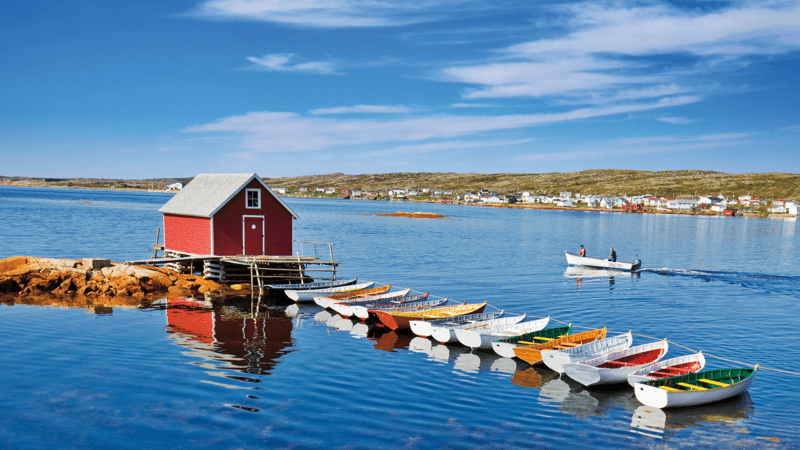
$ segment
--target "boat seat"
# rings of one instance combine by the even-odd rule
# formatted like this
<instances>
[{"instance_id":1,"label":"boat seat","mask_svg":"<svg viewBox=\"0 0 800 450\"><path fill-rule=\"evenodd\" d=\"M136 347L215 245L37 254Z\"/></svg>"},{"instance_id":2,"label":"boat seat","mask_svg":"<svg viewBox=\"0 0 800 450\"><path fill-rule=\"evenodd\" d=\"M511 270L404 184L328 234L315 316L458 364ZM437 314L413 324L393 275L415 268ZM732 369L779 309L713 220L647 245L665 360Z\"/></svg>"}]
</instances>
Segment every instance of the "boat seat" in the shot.
<instances>
[{"instance_id":1,"label":"boat seat","mask_svg":"<svg viewBox=\"0 0 800 450\"><path fill-rule=\"evenodd\" d=\"M724 383L712 380L706 379L701 379L697 381L706 383L720 387L727 387L731 385Z\"/></svg>"},{"instance_id":2,"label":"boat seat","mask_svg":"<svg viewBox=\"0 0 800 450\"><path fill-rule=\"evenodd\" d=\"M574 343L564 342L559 344L561 346L571 347L575 347L580 345L582 344Z\"/></svg>"},{"instance_id":3,"label":"boat seat","mask_svg":"<svg viewBox=\"0 0 800 450\"><path fill-rule=\"evenodd\" d=\"M521 341L517 341L516 344L531 345L536 345L536 343L535 342Z\"/></svg>"},{"instance_id":4,"label":"boat seat","mask_svg":"<svg viewBox=\"0 0 800 450\"><path fill-rule=\"evenodd\" d=\"M681 390L666 386L659 386L660 389L666 390L669 392L684 392Z\"/></svg>"},{"instance_id":5,"label":"boat seat","mask_svg":"<svg viewBox=\"0 0 800 450\"><path fill-rule=\"evenodd\" d=\"M707 390L709 389L705 388L687 383L681 382L676 384L686 387L690 389L691 390L698 390L702 391Z\"/></svg>"},{"instance_id":6,"label":"boat seat","mask_svg":"<svg viewBox=\"0 0 800 450\"><path fill-rule=\"evenodd\" d=\"M635 364L627 362L611 360L603 363L601 366L606 366L606 365L610 366L623 367L634 365Z\"/></svg>"},{"instance_id":7,"label":"boat seat","mask_svg":"<svg viewBox=\"0 0 800 450\"><path fill-rule=\"evenodd\" d=\"M533 339L545 341L550 341L554 339L552 338L542 337L538 336L534 336Z\"/></svg>"}]
</instances>

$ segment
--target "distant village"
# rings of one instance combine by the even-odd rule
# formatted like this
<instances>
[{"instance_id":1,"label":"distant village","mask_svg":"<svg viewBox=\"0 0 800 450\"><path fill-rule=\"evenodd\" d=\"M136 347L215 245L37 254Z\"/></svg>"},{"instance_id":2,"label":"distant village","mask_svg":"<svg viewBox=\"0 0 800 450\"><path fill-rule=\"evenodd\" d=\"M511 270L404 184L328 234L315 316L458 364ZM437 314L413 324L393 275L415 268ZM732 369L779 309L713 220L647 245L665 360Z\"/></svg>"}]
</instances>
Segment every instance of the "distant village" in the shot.
<instances>
[{"instance_id":1,"label":"distant village","mask_svg":"<svg viewBox=\"0 0 800 450\"><path fill-rule=\"evenodd\" d=\"M576 193L562 191L556 196L525 191L518 194L506 194L500 195L495 191L484 189L461 194L448 190L424 188L420 189L397 188L384 191L363 191L359 189L338 189L331 187L314 187L302 186L294 192L282 186L271 188L279 195L307 197L328 197L350 199L434 202L449 204L468 204L533 206L538 205L545 207L628 211L632 212L699 213L736 215L744 213L763 214L784 214L796 216L798 212L798 202L786 200L768 200L747 195L742 195L735 198L726 198L722 193L678 198L658 196L647 194L619 197Z\"/></svg>"}]
</instances>

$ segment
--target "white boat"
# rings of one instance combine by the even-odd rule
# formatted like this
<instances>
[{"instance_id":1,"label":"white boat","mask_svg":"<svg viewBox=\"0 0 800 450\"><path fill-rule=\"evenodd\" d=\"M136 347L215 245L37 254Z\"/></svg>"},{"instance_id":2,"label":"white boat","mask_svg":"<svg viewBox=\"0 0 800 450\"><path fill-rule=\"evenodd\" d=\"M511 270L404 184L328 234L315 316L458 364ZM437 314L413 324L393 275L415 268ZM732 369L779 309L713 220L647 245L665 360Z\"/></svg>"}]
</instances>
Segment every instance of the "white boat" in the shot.
<instances>
[{"instance_id":1,"label":"white boat","mask_svg":"<svg viewBox=\"0 0 800 450\"><path fill-rule=\"evenodd\" d=\"M439 319L428 321L414 320L410 322L410 328L412 332L421 337L427 337L432 336L433 327L442 327L462 325L485 321L498 318L503 315L504 311L495 311L495 312L475 314Z\"/></svg>"},{"instance_id":2,"label":"white boat","mask_svg":"<svg viewBox=\"0 0 800 450\"><path fill-rule=\"evenodd\" d=\"M355 279L337 280L291 284L269 284L265 286L272 288L274 291L281 290L300 290L319 289L349 285L355 284L357 282L357 278Z\"/></svg>"},{"instance_id":3,"label":"white boat","mask_svg":"<svg viewBox=\"0 0 800 450\"><path fill-rule=\"evenodd\" d=\"M637 259L630 263L617 261L615 262L605 259L597 258L585 257L565 251L567 262L570 266L578 266L603 269L612 269L626 271L638 270L641 266L641 261Z\"/></svg>"},{"instance_id":4,"label":"white boat","mask_svg":"<svg viewBox=\"0 0 800 450\"><path fill-rule=\"evenodd\" d=\"M400 291L380 293L373 293L372 295L360 296L356 296L359 292L357 291L352 293L354 297L348 298L333 298L326 296L314 296L314 303L324 308L329 308L334 309L332 304L339 303L347 303L363 301L367 302L372 301L376 301L382 299L386 299L394 297L401 297L410 292L410 289L405 289Z\"/></svg>"},{"instance_id":5,"label":"white boat","mask_svg":"<svg viewBox=\"0 0 800 450\"><path fill-rule=\"evenodd\" d=\"M506 338L543 329L549 321L549 317L546 318L510 324L488 327L477 329L456 329L456 336L459 342L467 347L483 349L491 348L493 342L502 338Z\"/></svg>"},{"instance_id":6,"label":"white boat","mask_svg":"<svg viewBox=\"0 0 800 450\"><path fill-rule=\"evenodd\" d=\"M758 367L750 368L722 369L705 371L661 379L634 383L635 396L643 405L660 408L683 407L701 405L719 401L743 394L748 390L755 377Z\"/></svg>"},{"instance_id":7,"label":"white boat","mask_svg":"<svg viewBox=\"0 0 800 450\"><path fill-rule=\"evenodd\" d=\"M430 336L435 340L443 344L459 341L456 335L456 330L480 330L484 328L488 328L510 324L517 324L526 319L526 315L516 315L514 316L504 317L479 321L471 323L450 326L448 325L441 325L432 327Z\"/></svg>"},{"instance_id":8,"label":"white boat","mask_svg":"<svg viewBox=\"0 0 800 450\"><path fill-rule=\"evenodd\" d=\"M542 360L547 367L559 373L563 373L564 369L563 365L567 363L574 363L594 358L611 352L624 350L630 347L632 343L632 335L629 331L628 333L623 334L599 340L567 349L559 350L541 350L541 356Z\"/></svg>"},{"instance_id":9,"label":"white boat","mask_svg":"<svg viewBox=\"0 0 800 450\"><path fill-rule=\"evenodd\" d=\"M628 383L633 387L636 382L640 382L697 372L703 369L705 365L705 359L702 353L698 353L656 362L643 367L633 372L627 376Z\"/></svg>"},{"instance_id":10,"label":"white boat","mask_svg":"<svg viewBox=\"0 0 800 450\"><path fill-rule=\"evenodd\" d=\"M289 298L297 302L312 302L315 296L323 296L327 294L336 294L346 292L356 291L366 289L374 285L376 282L368 282L366 283L362 283L344 286L320 289L298 290L286 290L284 291Z\"/></svg>"},{"instance_id":11,"label":"white boat","mask_svg":"<svg viewBox=\"0 0 800 450\"><path fill-rule=\"evenodd\" d=\"M448 301L448 299L427 299L428 294L420 294L407 296L402 299L402 303L398 304L389 304L372 306L360 305L353 306L353 315L362 320L367 320L370 316L370 311L381 310L395 310L410 311L428 308L441 305ZM377 316L372 319L377 319Z\"/></svg>"},{"instance_id":12,"label":"white boat","mask_svg":"<svg viewBox=\"0 0 800 450\"><path fill-rule=\"evenodd\" d=\"M569 363L563 364L564 371L569 377L585 386L611 384L625 383L629 374L647 365L661 360L668 350L668 344L666 340L657 342L645 344L619 351L612 352L596 358L576 363Z\"/></svg>"},{"instance_id":13,"label":"white boat","mask_svg":"<svg viewBox=\"0 0 800 450\"><path fill-rule=\"evenodd\" d=\"M372 296L355 299L352 301L340 301L330 304L329 307L344 317L350 318L353 314L353 308L358 305L369 306L374 306L378 304L389 304L398 305L403 302L402 298L407 296L411 289L407 288L399 291Z\"/></svg>"}]
</instances>

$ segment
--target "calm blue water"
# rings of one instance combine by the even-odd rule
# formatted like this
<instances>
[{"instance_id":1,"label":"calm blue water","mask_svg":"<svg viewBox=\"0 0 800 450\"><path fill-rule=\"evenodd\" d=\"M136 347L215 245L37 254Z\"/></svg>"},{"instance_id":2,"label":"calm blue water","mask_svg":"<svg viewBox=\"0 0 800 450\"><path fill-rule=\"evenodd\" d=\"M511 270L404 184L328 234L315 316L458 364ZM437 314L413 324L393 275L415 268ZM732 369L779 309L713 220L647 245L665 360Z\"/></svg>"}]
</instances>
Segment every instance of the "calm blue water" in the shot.
<instances>
[{"instance_id":1,"label":"calm blue water","mask_svg":"<svg viewBox=\"0 0 800 450\"><path fill-rule=\"evenodd\" d=\"M412 448L684 448L798 448L798 376L761 370L748 395L716 405L668 412L641 407L630 389L587 389L548 370L495 357L342 320L316 307L302 307L297 316L287 318L283 307L207 302L190 305L164 301L152 307L96 310L11 304L0 305L0 448L136 448ZM333 243L342 276L354 276L469 302L485 301L509 312L545 316L583 326L664 338L704 353L768 367L799 370L800 235L795 221L525 210L401 203L289 199L285 200L301 218L294 225L296 239ZM0 257L23 255L77 258L93 256L122 261L149 257L161 219L157 209L171 197L166 194L0 187ZM582 243L590 255L605 256L613 244L621 261L639 256L645 269L639 276L567 273L563 250L576 251ZM443 220L376 217L369 214L397 211L442 213L449 217ZM707 355L707 368L739 366ZM673 345L667 357L690 353ZM651 340L635 336L634 346Z\"/></svg>"}]
</instances>

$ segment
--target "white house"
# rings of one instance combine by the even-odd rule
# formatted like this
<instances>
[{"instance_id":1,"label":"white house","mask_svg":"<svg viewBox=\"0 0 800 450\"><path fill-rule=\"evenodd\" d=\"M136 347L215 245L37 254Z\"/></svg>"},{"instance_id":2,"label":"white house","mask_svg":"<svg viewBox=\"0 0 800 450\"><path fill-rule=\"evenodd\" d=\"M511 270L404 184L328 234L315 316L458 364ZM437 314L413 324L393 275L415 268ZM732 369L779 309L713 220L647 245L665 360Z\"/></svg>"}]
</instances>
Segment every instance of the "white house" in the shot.
<instances>
[{"instance_id":1,"label":"white house","mask_svg":"<svg viewBox=\"0 0 800 450\"><path fill-rule=\"evenodd\" d=\"M286 194L286 188L284 187L275 187L277 188L273 188L273 191L279 194Z\"/></svg>"},{"instance_id":2,"label":"white house","mask_svg":"<svg viewBox=\"0 0 800 450\"><path fill-rule=\"evenodd\" d=\"M591 196L586 198L586 202L588 207L592 208L596 208L597 207L599 203L599 199L595 196Z\"/></svg>"},{"instance_id":3,"label":"white house","mask_svg":"<svg viewBox=\"0 0 800 450\"><path fill-rule=\"evenodd\" d=\"M689 199L675 199L667 201L666 207L670 209L688 210L697 209L697 200Z\"/></svg>"},{"instance_id":4,"label":"white house","mask_svg":"<svg viewBox=\"0 0 800 450\"><path fill-rule=\"evenodd\" d=\"M710 207L710 210L716 212L723 212L726 208L726 206L721 204L715 204Z\"/></svg>"},{"instance_id":5,"label":"white house","mask_svg":"<svg viewBox=\"0 0 800 450\"><path fill-rule=\"evenodd\" d=\"M166 190L179 190L183 189L184 186L183 183L179 182L175 182L167 185L165 187Z\"/></svg>"},{"instance_id":6,"label":"white house","mask_svg":"<svg viewBox=\"0 0 800 450\"><path fill-rule=\"evenodd\" d=\"M316 192L320 193L324 193L325 192L325 188L321 187L316 187Z\"/></svg>"},{"instance_id":7,"label":"white house","mask_svg":"<svg viewBox=\"0 0 800 450\"><path fill-rule=\"evenodd\" d=\"M327 194L333 194L335 193L335 189L333 188L329 188L324 190L324 192Z\"/></svg>"},{"instance_id":8,"label":"white house","mask_svg":"<svg viewBox=\"0 0 800 450\"><path fill-rule=\"evenodd\" d=\"M600 200L599 204L601 208L610 209L614 208L614 204L616 199L609 197L604 197Z\"/></svg>"},{"instance_id":9,"label":"white house","mask_svg":"<svg viewBox=\"0 0 800 450\"><path fill-rule=\"evenodd\" d=\"M433 195L435 196L439 196L443 195L443 194L442 190L438 190L438 189L434 191Z\"/></svg>"},{"instance_id":10,"label":"white house","mask_svg":"<svg viewBox=\"0 0 800 450\"><path fill-rule=\"evenodd\" d=\"M359 189L354 189L352 192L353 197L361 197L362 193L363 192Z\"/></svg>"},{"instance_id":11,"label":"white house","mask_svg":"<svg viewBox=\"0 0 800 450\"><path fill-rule=\"evenodd\" d=\"M489 196L481 197L481 201L484 203L502 203L502 200L497 196L495 195L491 195L493 196Z\"/></svg>"},{"instance_id":12,"label":"white house","mask_svg":"<svg viewBox=\"0 0 800 450\"><path fill-rule=\"evenodd\" d=\"M769 212L774 213L786 213L787 211L786 207L782 205L778 206L773 206L768 209Z\"/></svg>"},{"instance_id":13,"label":"white house","mask_svg":"<svg viewBox=\"0 0 800 450\"><path fill-rule=\"evenodd\" d=\"M567 198L568 199L558 199L556 203L556 206L561 207L573 207L573 203L571 199Z\"/></svg>"},{"instance_id":14,"label":"white house","mask_svg":"<svg viewBox=\"0 0 800 450\"><path fill-rule=\"evenodd\" d=\"M464 195L464 201L467 202L475 202L480 201L481 197L476 193L474 192L470 192Z\"/></svg>"},{"instance_id":15,"label":"white house","mask_svg":"<svg viewBox=\"0 0 800 450\"><path fill-rule=\"evenodd\" d=\"M428 194L430 191L430 189L428 188L423 188L422 191L423 194Z\"/></svg>"},{"instance_id":16,"label":"white house","mask_svg":"<svg viewBox=\"0 0 800 450\"><path fill-rule=\"evenodd\" d=\"M414 190L410 190L408 193L409 196L416 196L420 195L418 191Z\"/></svg>"},{"instance_id":17,"label":"white house","mask_svg":"<svg viewBox=\"0 0 800 450\"><path fill-rule=\"evenodd\" d=\"M300 192L308 192L309 190L310 189L306 186L301 186L300 188Z\"/></svg>"}]
</instances>

